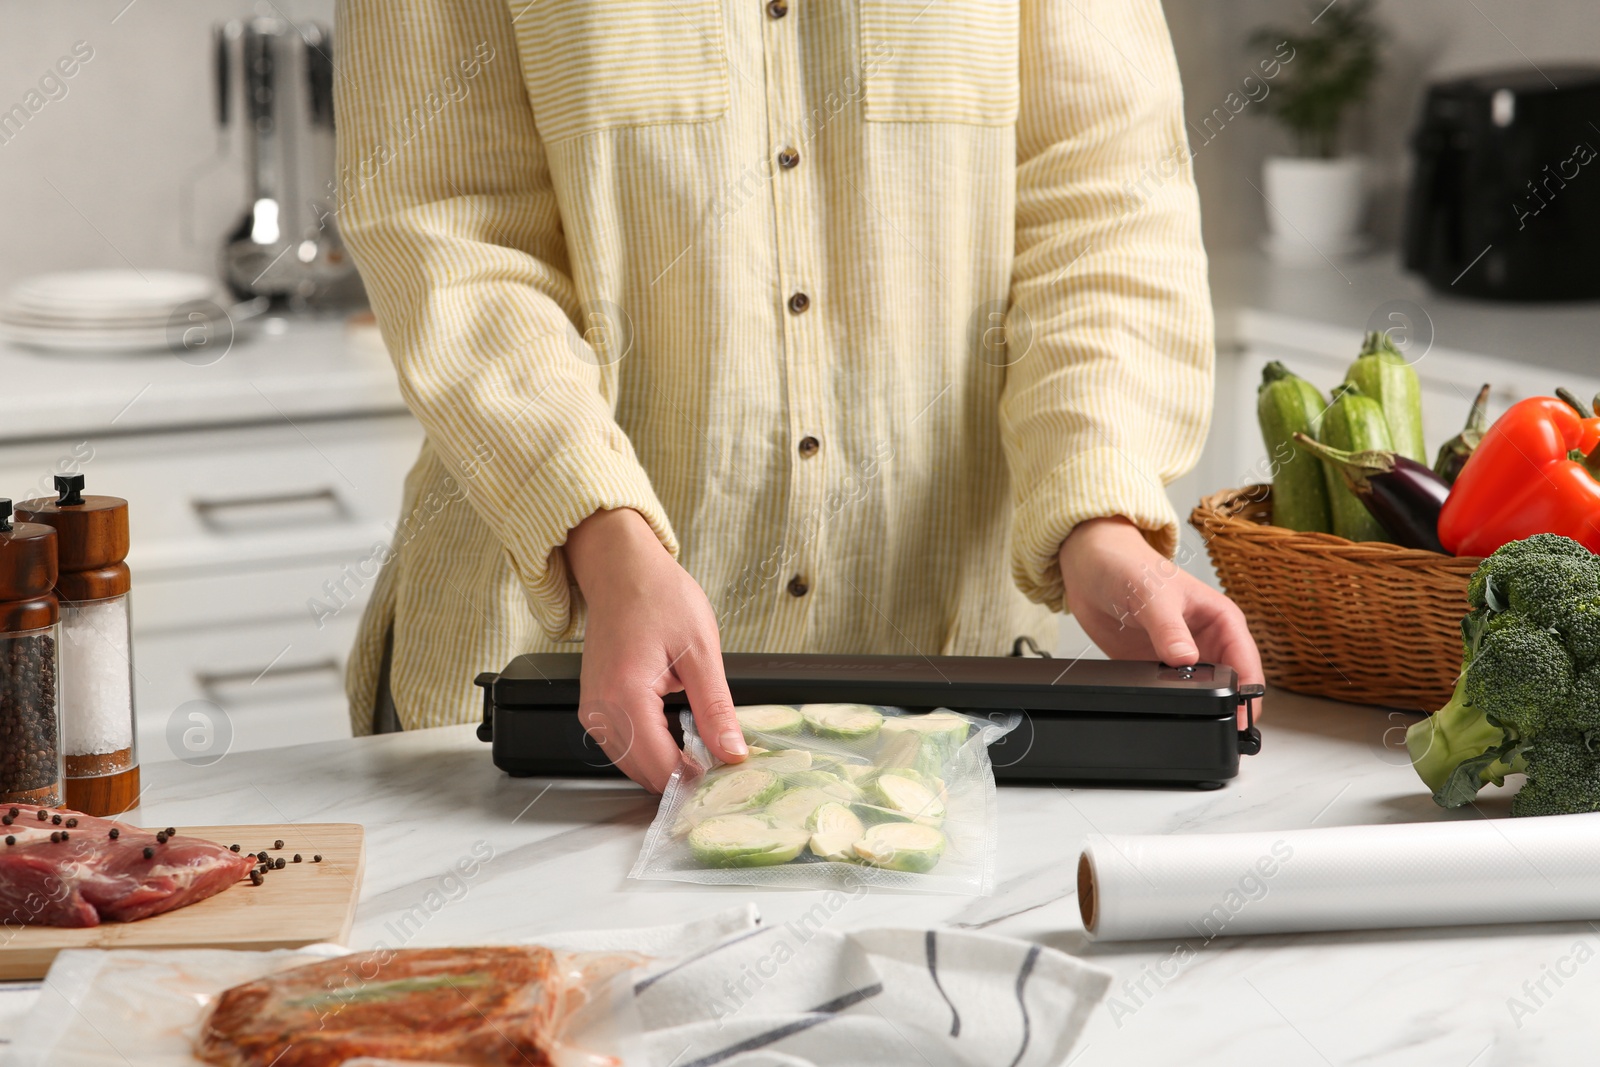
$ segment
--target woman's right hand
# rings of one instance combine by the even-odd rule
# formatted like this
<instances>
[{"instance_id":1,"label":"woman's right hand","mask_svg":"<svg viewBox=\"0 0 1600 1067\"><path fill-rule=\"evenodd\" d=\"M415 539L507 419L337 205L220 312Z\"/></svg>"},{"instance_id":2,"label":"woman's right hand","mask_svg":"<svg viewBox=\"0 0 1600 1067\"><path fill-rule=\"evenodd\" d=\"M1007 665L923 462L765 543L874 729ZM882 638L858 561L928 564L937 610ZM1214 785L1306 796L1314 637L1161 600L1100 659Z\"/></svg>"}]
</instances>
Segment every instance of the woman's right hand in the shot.
<instances>
[{"instance_id":1,"label":"woman's right hand","mask_svg":"<svg viewBox=\"0 0 1600 1067\"><path fill-rule=\"evenodd\" d=\"M680 753L668 730L662 697L680 690L687 694L697 729L713 756L726 762L740 762L748 753L723 671L719 633L714 611L700 586L670 555L642 517L630 508L595 512L571 531L566 546L567 561L588 605L580 683L579 719L616 766L638 783L659 794L678 765Z\"/></svg>"}]
</instances>

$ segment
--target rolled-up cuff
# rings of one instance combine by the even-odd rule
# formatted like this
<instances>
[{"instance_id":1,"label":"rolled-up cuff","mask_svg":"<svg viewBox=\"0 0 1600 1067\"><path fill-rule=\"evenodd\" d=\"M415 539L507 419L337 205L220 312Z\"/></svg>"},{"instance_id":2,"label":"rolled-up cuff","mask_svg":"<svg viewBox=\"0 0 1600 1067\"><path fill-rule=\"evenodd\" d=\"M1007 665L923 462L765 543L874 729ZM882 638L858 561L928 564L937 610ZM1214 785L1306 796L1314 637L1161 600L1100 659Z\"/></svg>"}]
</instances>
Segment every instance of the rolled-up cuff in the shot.
<instances>
[{"instance_id":1,"label":"rolled-up cuff","mask_svg":"<svg viewBox=\"0 0 1600 1067\"><path fill-rule=\"evenodd\" d=\"M1012 550L1012 577L1025 596L1056 611L1066 611L1059 561L1059 547L1077 524L1094 518L1122 516L1139 528L1153 548L1170 558L1177 548L1177 516L1158 474L1141 460L1122 451L1110 448L1091 450L1072 456L1038 482L1016 508L1013 525Z\"/></svg>"},{"instance_id":2,"label":"rolled-up cuff","mask_svg":"<svg viewBox=\"0 0 1600 1067\"><path fill-rule=\"evenodd\" d=\"M537 622L552 640L581 640L586 613L582 595L571 575L563 549L571 529L599 510L630 508L642 515L670 554L678 555L678 543L648 476L634 457L603 446L584 446L558 454L543 465L505 509L501 534Z\"/></svg>"}]
</instances>

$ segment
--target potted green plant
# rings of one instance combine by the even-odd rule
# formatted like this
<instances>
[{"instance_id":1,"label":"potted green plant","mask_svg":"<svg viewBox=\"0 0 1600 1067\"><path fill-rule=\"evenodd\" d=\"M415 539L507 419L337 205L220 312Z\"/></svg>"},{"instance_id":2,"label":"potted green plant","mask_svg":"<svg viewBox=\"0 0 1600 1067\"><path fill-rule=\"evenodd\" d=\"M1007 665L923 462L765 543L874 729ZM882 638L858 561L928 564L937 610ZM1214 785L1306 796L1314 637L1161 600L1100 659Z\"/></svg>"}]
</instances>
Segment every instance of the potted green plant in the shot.
<instances>
[{"instance_id":1,"label":"potted green plant","mask_svg":"<svg viewBox=\"0 0 1600 1067\"><path fill-rule=\"evenodd\" d=\"M1283 260L1312 260L1356 253L1366 245L1360 228L1363 221L1365 162L1358 154L1343 154L1345 125L1352 108L1367 99L1381 65L1382 30L1373 13L1374 0L1310 0L1310 23L1301 29L1265 26L1251 34L1251 46L1293 50L1283 66L1283 76L1262 104L1291 134L1298 154L1266 158L1263 175L1271 230L1267 250Z\"/></svg>"}]
</instances>

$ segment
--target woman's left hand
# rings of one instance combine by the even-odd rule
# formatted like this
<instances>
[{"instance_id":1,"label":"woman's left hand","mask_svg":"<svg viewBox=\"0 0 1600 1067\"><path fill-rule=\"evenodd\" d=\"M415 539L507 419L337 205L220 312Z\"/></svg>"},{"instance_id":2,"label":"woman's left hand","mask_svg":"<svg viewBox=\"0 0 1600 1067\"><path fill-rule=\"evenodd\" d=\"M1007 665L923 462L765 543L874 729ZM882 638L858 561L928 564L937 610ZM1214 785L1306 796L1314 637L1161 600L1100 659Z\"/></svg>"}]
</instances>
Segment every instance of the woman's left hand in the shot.
<instances>
[{"instance_id":1,"label":"woman's left hand","mask_svg":"<svg viewBox=\"0 0 1600 1067\"><path fill-rule=\"evenodd\" d=\"M1077 525L1061 546L1059 557L1067 607L1097 646L1113 659L1155 659L1177 667L1202 661L1234 667L1242 686L1264 682L1258 651L1240 609L1227 597L1186 572L1150 547L1140 530L1124 518L1095 518Z\"/></svg>"}]
</instances>

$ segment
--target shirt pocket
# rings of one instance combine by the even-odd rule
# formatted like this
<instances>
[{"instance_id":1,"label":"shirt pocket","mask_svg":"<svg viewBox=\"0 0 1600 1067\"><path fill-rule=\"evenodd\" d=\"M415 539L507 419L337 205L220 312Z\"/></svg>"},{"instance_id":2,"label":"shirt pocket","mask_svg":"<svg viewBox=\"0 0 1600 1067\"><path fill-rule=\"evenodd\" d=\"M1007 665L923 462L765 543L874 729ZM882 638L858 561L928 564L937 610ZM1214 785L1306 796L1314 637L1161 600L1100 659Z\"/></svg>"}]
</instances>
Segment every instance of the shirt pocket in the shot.
<instances>
[{"instance_id":1,"label":"shirt pocket","mask_svg":"<svg viewBox=\"0 0 1600 1067\"><path fill-rule=\"evenodd\" d=\"M632 0L534 0L526 4L512 3L521 65L537 129L547 142L611 128L714 121L724 115L729 105L728 59L719 0L673 0L667 3L642 3Z\"/></svg>"},{"instance_id":2,"label":"shirt pocket","mask_svg":"<svg viewBox=\"0 0 1600 1067\"><path fill-rule=\"evenodd\" d=\"M867 121L960 123L983 126L1008 126L1016 121L1019 96L1018 11L1015 0L936 0L926 4L917 0L860 0L860 43L864 81L864 116Z\"/></svg>"}]
</instances>

